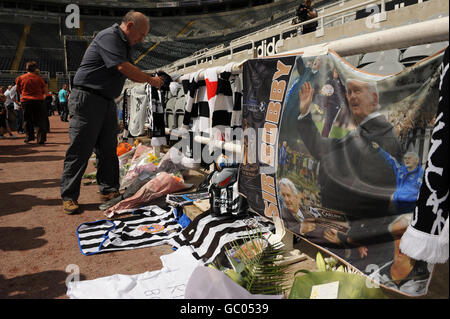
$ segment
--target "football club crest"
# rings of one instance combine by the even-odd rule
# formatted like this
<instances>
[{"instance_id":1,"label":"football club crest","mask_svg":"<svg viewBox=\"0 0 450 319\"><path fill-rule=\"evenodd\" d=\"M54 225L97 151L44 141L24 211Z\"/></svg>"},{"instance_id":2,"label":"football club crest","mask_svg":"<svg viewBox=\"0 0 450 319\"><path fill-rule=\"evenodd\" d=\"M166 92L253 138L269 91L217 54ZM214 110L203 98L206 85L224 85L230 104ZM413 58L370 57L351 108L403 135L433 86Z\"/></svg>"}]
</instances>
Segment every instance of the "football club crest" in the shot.
<instances>
[{"instance_id":1,"label":"football club crest","mask_svg":"<svg viewBox=\"0 0 450 319\"><path fill-rule=\"evenodd\" d=\"M138 230L143 232L152 233L156 233L164 230L165 227L159 224L152 224L148 225L143 225L138 227Z\"/></svg>"}]
</instances>

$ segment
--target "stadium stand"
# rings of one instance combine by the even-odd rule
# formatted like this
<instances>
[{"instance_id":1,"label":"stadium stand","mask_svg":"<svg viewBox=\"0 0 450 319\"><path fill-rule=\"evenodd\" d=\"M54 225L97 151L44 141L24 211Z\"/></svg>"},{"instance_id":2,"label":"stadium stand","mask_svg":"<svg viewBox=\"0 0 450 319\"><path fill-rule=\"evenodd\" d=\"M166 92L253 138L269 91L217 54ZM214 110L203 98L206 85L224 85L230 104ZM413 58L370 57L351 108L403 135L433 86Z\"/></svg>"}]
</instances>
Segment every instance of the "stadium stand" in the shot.
<instances>
[{"instance_id":1,"label":"stadium stand","mask_svg":"<svg viewBox=\"0 0 450 319\"><path fill-rule=\"evenodd\" d=\"M77 70L81 62L83 56L91 40L90 38L81 39L69 37L65 37L65 48L67 56L67 70L68 72Z\"/></svg>"},{"instance_id":2,"label":"stadium stand","mask_svg":"<svg viewBox=\"0 0 450 319\"><path fill-rule=\"evenodd\" d=\"M1 45L3 46L0 46L0 70L9 70L11 69L11 65L15 55L16 46L5 45Z\"/></svg>"},{"instance_id":3,"label":"stadium stand","mask_svg":"<svg viewBox=\"0 0 450 319\"><path fill-rule=\"evenodd\" d=\"M55 79L57 89L58 88L60 88L64 85L62 84L67 84L71 83L71 79L73 79L75 72L71 71L73 72L69 72L69 74L58 72Z\"/></svg>"},{"instance_id":4,"label":"stadium stand","mask_svg":"<svg viewBox=\"0 0 450 319\"><path fill-rule=\"evenodd\" d=\"M55 48L62 49L63 47L62 43L59 36L59 27L57 24L43 23L32 23L30 27L30 32L27 38L26 45L28 47L38 47L47 49L51 49Z\"/></svg>"},{"instance_id":5,"label":"stadium stand","mask_svg":"<svg viewBox=\"0 0 450 319\"><path fill-rule=\"evenodd\" d=\"M64 69L64 48L54 48L30 47L25 47L23 53L22 58L19 65L19 70L25 70L25 66L27 61L37 61L40 69L44 71L50 71L51 77L55 77L56 73Z\"/></svg>"},{"instance_id":6,"label":"stadium stand","mask_svg":"<svg viewBox=\"0 0 450 319\"><path fill-rule=\"evenodd\" d=\"M22 34L23 30L23 26L22 24L14 23L0 22L0 44L3 46L16 46Z\"/></svg>"},{"instance_id":7,"label":"stadium stand","mask_svg":"<svg viewBox=\"0 0 450 319\"><path fill-rule=\"evenodd\" d=\"M375 31L385 30L406 24L425 21L448 15L448 4L444 1L432 0L431 5L426 4L430 1L409 1L407 6L402 6L400 1L396 0L390 1L370 1L364 2L352 0L348 1L339 1L319 9L319 27L315 34L301 35L301 28L297 25L291 25L291 21L287 20L264 29L246 35L230 42L230 46L223 48L222 53L232 50L235 55L237 46L246 44L243 48L248 54L243 53L236 58L227 52L228 58L244 60L258 55L257 48L261 45L261 41L265 39L271 40L271 37L276 37L278 53L297 49L311 45L318 45L358 35L368 34ZM215 60L221 53L216 50L205 50L201 55L194 55L189 59L182 59L166 67L173 72L189 72L197 68L206 67L201 64L205 61ZM354 56L352 65L358 66L361 56ZM375 10L381 2L385 4L385 12ZM398 59L394 66L399 70L402 66L398 64ZM367 11L365 15L361 15L361 10ZM372 22L375 17L380 21ZM377 51L370 47L368 51ZM221 64L218 60L214 65ZM325 21L335 21L329 24Z\"/></svg>"},{"instance_id":8,"label":"stadium stand","mask_svg":"<svg viewBox=\"0 0 450 319\"><path fill-rule=\"evenodd\" d=\"M16 78L24 72L18 72L4 71L0 70L0 86L4 86L6 87L9 85L14 83Z\"/></svg>"}]
</instances>

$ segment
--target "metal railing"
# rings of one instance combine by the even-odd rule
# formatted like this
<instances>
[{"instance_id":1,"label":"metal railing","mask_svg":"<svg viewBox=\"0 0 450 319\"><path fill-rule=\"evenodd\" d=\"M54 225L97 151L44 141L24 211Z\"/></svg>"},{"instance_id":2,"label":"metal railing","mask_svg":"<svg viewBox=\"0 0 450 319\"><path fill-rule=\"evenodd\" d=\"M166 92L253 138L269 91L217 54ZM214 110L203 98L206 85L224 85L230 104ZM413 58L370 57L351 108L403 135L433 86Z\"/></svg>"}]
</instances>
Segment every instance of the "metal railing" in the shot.
<instances>
[{"instance_id":1,"label":"metal railing","mask_svg":"<svg viewBox=\"0 0 450 319\"><path fill-rule=\"evenodd\" d=\"M216 48L202 50L202 53L196 54L189 57L178 60L164 67L169 70L180 70L186 67L186 65L197 65L203 63L200 61L214 61L214 56L224 53L229 52L229 59L232 59L234 53L236 53L235 49L249 44L252 46L249 50L254 51L256 42L267 38L267 34L270 33L270 36L279 36L281 40L285 34L298 34L302 32L304 25L317 21L318 25L316 32L316 36L318 37L323 35L325 27L331 24L330 22L324 23L324 19L335 17L334 21L340 20L345 24L345 18L355 14L358 9L364 8L369 12L376 6L380 5L381 9L373 15L376 22L384 21L386 18L385 4L387 0L368 0L363 2L330 12L324 15L320 15L313 19L293 25L285 26L287 23L291 23L291 20L287 20L266 28L248 34L232 40L228 46L224 45L222 49ZM344 1L331 5L326 7L341 6ZM277 33L272 30L282 28ZM322 7L317 10L323 12ZM419 4L423 0L418 0Z\"/></svg>"}]
</instances>

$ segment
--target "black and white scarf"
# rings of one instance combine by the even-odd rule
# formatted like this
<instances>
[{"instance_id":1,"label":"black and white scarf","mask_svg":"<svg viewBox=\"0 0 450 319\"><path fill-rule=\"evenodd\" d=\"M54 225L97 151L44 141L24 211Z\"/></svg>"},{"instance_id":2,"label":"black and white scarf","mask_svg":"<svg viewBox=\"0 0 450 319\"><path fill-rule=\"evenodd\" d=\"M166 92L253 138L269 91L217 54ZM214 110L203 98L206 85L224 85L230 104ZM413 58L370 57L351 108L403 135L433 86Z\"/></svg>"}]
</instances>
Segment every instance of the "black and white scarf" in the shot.
<instances>
[{"instance_id":1,"label":"black and white scarf","mask_svg":"<svg viewBox=\"0 0 450 319\"><path fill-rule=\"evenodd\" d=\"M128 95L128 89L125 89L123 93L122 112L122 119L125 131L126 130L128 130L129 114Z\"/></svg>"},{"instance_id":2,"label":"black and white scarf","mask_svg":"<svg viewBox=\"0 0 450 319\"><path fill-rule=\"evenodd\" d=\"M401 251L416 260L423 260L431 264L440 263L444 263L448 260L449 250L449 222L448 218L449 208L448 201L449 191L449 142L450 138L449 131L449 81L448 77L449 59L449 48L447 47L444 54L443 62L440 68L440 72L439 101L437 114L431 138L431 146L426 165L423 182L419 194L414 213L413 220L401 238L400 247Z\"/></svg>"},{"instance_id":3,"label":"black and white scarf","mask_svg":"<svg viewBox=\"0 0 450 319\"><path fill-rule=\"evenodd\" d=\"M149 128L152 132L151 146L159 146L167 144L165 132L165 120L164 116L165 112L165 108L167 101L167 92L159 90L152 86L148 85L146 89L149 101L149 106L147 110L147 119L149 126Z\"/></svg>"}]
</instances>

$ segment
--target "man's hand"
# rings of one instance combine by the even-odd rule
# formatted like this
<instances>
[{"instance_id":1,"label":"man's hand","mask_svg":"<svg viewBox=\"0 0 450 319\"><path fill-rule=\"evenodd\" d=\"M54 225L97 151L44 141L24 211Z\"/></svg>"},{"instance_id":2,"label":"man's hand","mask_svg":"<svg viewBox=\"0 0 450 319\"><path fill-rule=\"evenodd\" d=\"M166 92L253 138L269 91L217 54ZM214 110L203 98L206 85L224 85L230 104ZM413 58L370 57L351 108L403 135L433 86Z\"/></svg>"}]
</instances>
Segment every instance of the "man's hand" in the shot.
<instances>
[{"instance_id":1,"label":"man's hand","mask_svg":"<svg viewBox=\"0 0 450 319\"><path fill-rule=\"evenodd\" d=\"M149 79L148 83L152 86L158 88L159 90L164 83L164 82L162 78L158 76L151 76Z\"/></svg>"},{"instance_id":2,"label":"man's hand","mask_svg":"<svg viewBox=\"0 0 450 319\"><path fill-rule=\"evenodd\" d=\"M134 65L129 62L123 62L117 66L118 71L125 75L126 77L132 81L139 83L148 83L153 86L158 88L158 89L162 86L163 82L163 80L158 76L153 76L147 73L143 72L138 68Z\"/></svg>"},{"instance_id":3,"label":"man's hand","mask_svg":"<svg viewBox=\"0 0 450 319\"><path fill-rule=\"evenodd\" d=\"M300 112L303 116L304 115L309 112L310 105L311 105L314 92L314 90L311 86L310 82L306 82L301 86L303 87L299 90L300 106Z\"/></svg>"}]
</instances>

